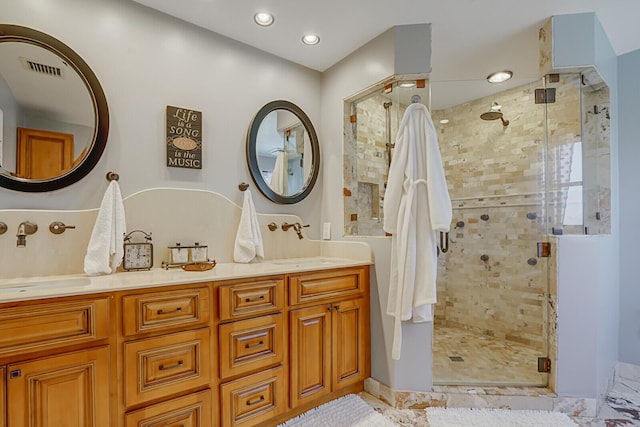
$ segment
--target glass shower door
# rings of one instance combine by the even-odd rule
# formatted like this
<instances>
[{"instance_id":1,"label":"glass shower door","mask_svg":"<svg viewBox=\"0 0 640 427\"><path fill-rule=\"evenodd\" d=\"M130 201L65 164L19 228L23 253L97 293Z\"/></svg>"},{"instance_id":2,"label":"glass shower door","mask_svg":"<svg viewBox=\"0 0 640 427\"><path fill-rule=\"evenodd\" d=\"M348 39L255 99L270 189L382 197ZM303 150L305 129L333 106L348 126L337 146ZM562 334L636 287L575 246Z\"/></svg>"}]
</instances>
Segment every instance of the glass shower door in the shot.
<instances>
[{"instance_id":1,"label":"glass shower door","mask_svg":"<svg viewBox=\"0 0 640 427\"><path fill-rule=\"evenodd\" d=\"M536 81L471 101L437 108L436 85L434 81L433 117L439 128L439 144L453 206L453 219L448 252L439 256L438 283L438 302L435 313L433 352L433 376L435 385L521 385L542 386L548 383L547 373L538 372L539 359L545 360L548 356L549 305L548 300L548 258L538 257L537 247L547 236L546 175L547 160L546 105L535 103L535 90L544 87L544 82Z\"/></svg>"}]
</instances>

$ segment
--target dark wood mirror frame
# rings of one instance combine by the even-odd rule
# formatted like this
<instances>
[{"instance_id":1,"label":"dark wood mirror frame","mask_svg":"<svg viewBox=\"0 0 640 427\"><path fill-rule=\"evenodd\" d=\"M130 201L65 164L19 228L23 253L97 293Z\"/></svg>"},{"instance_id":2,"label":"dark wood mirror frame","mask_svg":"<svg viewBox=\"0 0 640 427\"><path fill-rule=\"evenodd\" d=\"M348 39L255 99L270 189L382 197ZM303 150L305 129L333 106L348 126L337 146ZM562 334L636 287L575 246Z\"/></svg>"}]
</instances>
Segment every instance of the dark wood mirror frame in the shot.
<instances>
[{"instance_id":1,"label":"dark wood mirror frame","mask_svg":"<svg viewBox=\"0 0 640 427\"><path fill-rule=\"evenodd\" d=\"M86 62L68 46L51 36L33 29L16 25L0 24L0 42L18 42L27 43L41 47L54 53L68 63L79 75L83 80L92 99L95 113L95 126L94 137L87 155L77 166L66 173L55 178L38 180L32 180L0 174L0 186L12 190L28 192L45 192L60 189L75 183L87 175L95 166L99 160L106 146L109 127L109 116L107 102L104 92L97 78Z\"/></svg>"},{"instance_id":2,"label":"dark wood mirror frame","mask_svg":"<svg viewBox=\"0 0 640 427\"><path fill-rule=\"evenodd\" d=\"M247 161L252 179L262 194L273 202L281 204L294 204L306 198L313 188L318 177L320 165L320 159L319 144L316 132L310 120L303 110L296 105L288 101L282 100L276 100L264 105L258 112L251 123L247 137L246 150ZM256 147L258 130L266 116L274 110L286 110L294 114L302 123L309 135L312 152L312 168L311 173L305 184L304 188L301 192L288 196L282 195L274 192L262 176L258 163L258 157Z\"/></svg>"}]
</instances>

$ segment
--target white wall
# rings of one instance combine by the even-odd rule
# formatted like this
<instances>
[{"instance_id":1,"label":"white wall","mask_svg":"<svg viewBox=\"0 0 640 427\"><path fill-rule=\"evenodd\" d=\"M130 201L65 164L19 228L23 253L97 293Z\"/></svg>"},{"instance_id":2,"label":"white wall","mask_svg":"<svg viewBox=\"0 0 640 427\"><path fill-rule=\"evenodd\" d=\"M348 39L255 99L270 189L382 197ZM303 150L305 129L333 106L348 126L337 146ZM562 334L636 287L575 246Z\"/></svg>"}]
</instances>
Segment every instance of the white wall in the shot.
<instances>
[{"instance_id":1,"label":"white wall","mask_svg":"<svg viewBox=\"0 0 640 427\"><path fill-rule=\"evenodd\" d=\"M255 113L267 102L277 99L288 100L303 108L319 131L321 78L320 73L280 59L251 47L199 28L129 1L85 0L2 0L2 22L27 26L52 35L72 48L89 64L103 86L109 104L110 124L108 144L101 160L89 176L69 187L51 193L31 194L0 189L0 208L80 209L97 207L107 184L105 176L110 169L119 172L123 196L152 187L175 187L214 190L237 202L241 200L237 185L243 181L252 183L245 160L245 140L248 127ZM203 170L194 170L165 167L165 109L167 105L185 107L203 112ZM267 200L252 186L257 211L265 213L283 212L296 214L312 225L308 232L311 237L319 237L320 211L323 178L321 174L314 190L306 200L293 206L276 205Z\"/></svg>"},{"instance_id":2,"label":"white wall","mask_svg":"<svg viewBox=\"0 0 640 427\"><path fill-rule=\"evenodd\" d=\"M343 239L344 222L343 213L343 144L344 100L369 87L398 73L425 73L430 71L430 24L420 24L415 26L403 26L395 27L374 39L323 73L322 107L321 118L323 139L323 157L324 187L322 220L332 223L332 238ZM371 275L371 333L372 377L396 389L423 391L430 390L432 381L431 368L431 353L432 323L417 324L405 323L403 327L403 347L401 361L395 362L390 358L393 326L393 319L386 315L386 307L390 269L390 238L361 237L349 239L364 241L370 245L374 253L375 265ZM397 49L398 45L404 45L404 49Z\"/></svg>"},{"instance_id":3,"label":"white wall","mask_svg":"<svg viewBox=\"0 0 640 427\"><path fill-rule=\"evenodd\" d=\"M640 199L637 186L640 181L640 168L638 164L640 157L640 81L640 49L619 57L618 66L619 85L621 89L619 96L619 122L620 126L619 137L620 151L619 155L620 191L620 227L621 231L620 240L620 361L640 365L640 263L638 259L638 247L640 240L640 227L638 223L640 216Z\"/></svg>"}]
</instances>

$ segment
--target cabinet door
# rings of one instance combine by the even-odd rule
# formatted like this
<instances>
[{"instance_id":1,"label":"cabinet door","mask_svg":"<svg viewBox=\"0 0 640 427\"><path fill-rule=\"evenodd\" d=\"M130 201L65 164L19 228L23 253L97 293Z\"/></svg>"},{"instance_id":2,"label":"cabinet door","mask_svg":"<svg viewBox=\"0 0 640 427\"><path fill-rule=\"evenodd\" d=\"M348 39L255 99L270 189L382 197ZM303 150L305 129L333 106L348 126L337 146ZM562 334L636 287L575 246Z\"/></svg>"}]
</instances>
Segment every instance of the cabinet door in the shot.
<instances>
[{"instance_id":1,"label":"cabinet door","mask_svg":"<svg viewBox=\"0 0 640 427\"><path fill-rule=\"evenodd\" d=\"M18 140L16 169L17 167L16 176L23 178L38 179L54 178L67 171L72 167L74 160L74 135L62 133L22 128L17 128L18 132L17 140Z\"/></svg>"},{"instance_id":2,"label":"cabinet door","mask_svg":"<svg viewBox=\"0 0 640 427\"><path fill-rule=\"evenodd\" d=\"M329 305L324 305L296 310L290 312L291 374L290 379L291 401L291 407L294 408L307 402L329 394L331 390L331 323Z\"/></svg>"},{"instance_id":3,"label":"cabinet door","mask_svg":"<svg viewBox=\"0 0 640 427\"><path fill-rule=\"evenodd\" d=\"M369 375L370 370L368 353L369 345L369 307L365 298L333 304L332 333L333 342L332 347L333 372L332 387L334 391L365 380Z\"/></svg>"},{"instance_id":4,"label":"cabinet door","mask_svg":"<svg viewBox=\"0 0 640 427\"><path fill-rule=\"evenodd\" d=\"M99 348L16 364L8 366L7 393L7 407L12 408L8 413L8 425L15 427L29 426L54 427L60 426L71 427L109 427L109 347Z\"/></svg>"}]
</instances>

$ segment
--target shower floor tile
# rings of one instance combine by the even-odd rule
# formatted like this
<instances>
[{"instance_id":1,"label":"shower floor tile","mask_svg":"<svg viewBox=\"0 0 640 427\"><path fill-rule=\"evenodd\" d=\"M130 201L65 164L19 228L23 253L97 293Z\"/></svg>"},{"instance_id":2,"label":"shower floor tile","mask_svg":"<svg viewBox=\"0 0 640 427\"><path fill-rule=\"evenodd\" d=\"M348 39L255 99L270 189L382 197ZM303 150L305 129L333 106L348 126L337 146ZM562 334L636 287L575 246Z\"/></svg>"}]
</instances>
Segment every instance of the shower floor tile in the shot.
<instances>
[{"instance_id":1,"label":"shower floor tile","mask_svg":"<svg viewBox=\"0 0 640 427\"><path fill-rule=\"evenodd\" d=\"M547 374L537 372L538 357L547 356L538 351L517 343L483 335L457 328L435 325L433 336L433 383L439 385L508 385L515 384L520 385L543 386L547 384Z\"/></svg>"}]
</instances>

